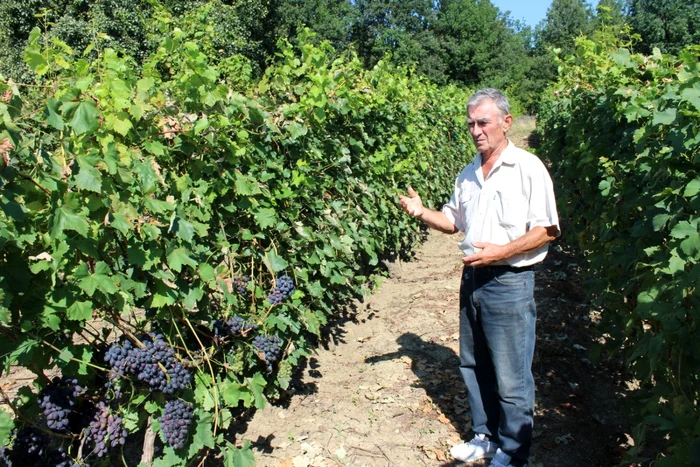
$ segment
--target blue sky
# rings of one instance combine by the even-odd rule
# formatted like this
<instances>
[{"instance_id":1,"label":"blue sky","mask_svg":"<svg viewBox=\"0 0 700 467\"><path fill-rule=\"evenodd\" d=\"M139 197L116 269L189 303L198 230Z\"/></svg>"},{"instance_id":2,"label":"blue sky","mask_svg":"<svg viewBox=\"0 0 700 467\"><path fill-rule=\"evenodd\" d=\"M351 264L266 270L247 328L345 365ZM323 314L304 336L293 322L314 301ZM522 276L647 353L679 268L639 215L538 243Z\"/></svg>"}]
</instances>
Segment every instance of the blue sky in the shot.
<instances>
[{"instance_id":1,"label":"blue sky","mask_svg":"<svg viewBox=\"0 0 700 467\"><path fill-rule=\"evenodd\" d=\"M534 28L541 20L545 19L547 10L551 6L552 0L491 0L491 3L497 7L501 12L510 11L510 17L517 20L523 20L527 24ZM588 3L594 8L597 4L599 0L588 0Z\"/></svg>"}]
</instances>

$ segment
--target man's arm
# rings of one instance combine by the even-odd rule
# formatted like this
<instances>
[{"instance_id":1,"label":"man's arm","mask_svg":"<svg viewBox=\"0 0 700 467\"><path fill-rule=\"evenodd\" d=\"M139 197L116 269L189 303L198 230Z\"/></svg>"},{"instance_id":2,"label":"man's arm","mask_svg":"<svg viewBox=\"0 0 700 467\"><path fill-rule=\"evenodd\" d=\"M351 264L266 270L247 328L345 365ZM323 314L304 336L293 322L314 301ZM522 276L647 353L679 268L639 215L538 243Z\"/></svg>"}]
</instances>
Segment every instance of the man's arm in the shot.
<instances>
[{"instance_id":1,"label":"man's arm","mask_svg":"<svg viewBox=\"0 0 700 467\"><path fill-rule=\"evenodd\" d=\"M449 220L445 214L440 211L431 210L423 206L420 196L410 187L408 187L408 196L399 195L399 203L402 209L408 214L419 219L424 222L430 227L445 233L453 234L459 231L452 221Z\"/></svg>"},{"instance_id":2,"label":"man's arm","mask_svg":"<svg viewBox=\"0 0 700 467\"><path fill-rule=\"evenodd\" d=\"M494 262L504 260L516 255L536 249L557 238L558 234L558 230L557 226L537 226L521 237L504 245L499 245L483 242L473 242L474 246L482 249L478 253L462 258L463 264L473 267L477 267L486 266Z\"/></svg>"}]
</instances>

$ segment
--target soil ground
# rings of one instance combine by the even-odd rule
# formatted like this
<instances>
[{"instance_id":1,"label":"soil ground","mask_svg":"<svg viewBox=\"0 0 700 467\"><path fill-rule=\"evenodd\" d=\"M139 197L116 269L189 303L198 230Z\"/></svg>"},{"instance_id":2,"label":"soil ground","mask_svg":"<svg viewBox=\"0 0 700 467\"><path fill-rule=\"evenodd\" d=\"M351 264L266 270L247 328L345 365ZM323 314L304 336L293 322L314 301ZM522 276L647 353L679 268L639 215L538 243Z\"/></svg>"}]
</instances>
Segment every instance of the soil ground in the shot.
<instances>
[{"instance_id":1,"label":"soil ground","mask_svg":"<svg viewBox=\"0 0 700 467\"><path fill-rule=\"evenodd\" d=\"M237 430L237 441L250 440L255 449L256 465L274 467L341 466L444 466L461 465L450 458L449 447L472 437L466 391L458 371L458 292L461 269L461 253L455 244L460 238L431 231L412 261L389 265L389 275L375 293L365 298L346 318L330 325L325 345L310 359L289 396L257 413ZM537 341L533 368L536 384L536 407L531 466L609 467L618 464L629 439L629 429L616 406L625 396L620 364L610 360L594 366L588 358L597 314L585 301L576 255L565 243L565 237L553 243L545 261L536 267ZM509 136L518 146L527 147L533 142L534 119L525 118L515 124Z\"/></svg>"}]
</instances>

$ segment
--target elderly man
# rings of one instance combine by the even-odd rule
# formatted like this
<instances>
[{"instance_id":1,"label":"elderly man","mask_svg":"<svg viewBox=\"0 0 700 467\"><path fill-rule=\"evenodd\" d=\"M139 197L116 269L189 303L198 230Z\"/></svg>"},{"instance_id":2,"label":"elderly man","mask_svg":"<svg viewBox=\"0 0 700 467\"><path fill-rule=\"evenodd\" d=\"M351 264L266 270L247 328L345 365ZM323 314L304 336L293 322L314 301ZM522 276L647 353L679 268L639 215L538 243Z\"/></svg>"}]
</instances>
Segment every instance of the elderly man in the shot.
<instances>
[{"instance_id":1,"label":"elderly man","mask_svg":"<svg viewBox=\"0 0 700 467\"><path fill-rule=\"evenodd\" d=\"M467 462L490 457L492 467L521 467L527 465L532 435L535 387L531 368L535 342L534 264L542 261L547 253L548 243L560 235L559 224L551 178L542 162L535 156L514 146L505 135L513 122L508 101L499 90L483 89L473 94L467 102L468 127L478 152L474 160L457 177L450 201L439 212L424 207L418 194L409 186L408 196L400 196L400 205L405 212L419 219L432 228L448 233L464 232L465 237L458 245L464 253L460 295L460 370L468 391L474 439L450 449L454 459Z\"/></svg>"}]
</instances>

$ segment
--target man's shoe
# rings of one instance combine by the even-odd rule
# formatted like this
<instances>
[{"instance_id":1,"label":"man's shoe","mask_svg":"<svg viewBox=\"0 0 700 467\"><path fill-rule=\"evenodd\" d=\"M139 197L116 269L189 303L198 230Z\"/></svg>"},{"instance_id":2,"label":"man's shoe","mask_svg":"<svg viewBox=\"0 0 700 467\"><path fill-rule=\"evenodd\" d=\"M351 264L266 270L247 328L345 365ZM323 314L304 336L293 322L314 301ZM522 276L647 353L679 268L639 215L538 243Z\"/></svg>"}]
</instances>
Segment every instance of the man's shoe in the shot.
<instances>
[{"instance_id":1,"label":"man's shoe","mask_svg":"<svg viewBox=\"0 0 700 467\"><path fill-rule=\"evenodd\" d=\"M511 457L506 454L498 448L490 463L489 467L515 467L511 463Z\"/></svg>"},{"instance_id":2,"label":"man's shoe","mask_svg":"<svg viewBox=\"0 0 700 467\"><path fill-rule=\"evenodd\" d=\"M465 462L470 462L485 458L493 458L498 449L498 445L495 443L488 440L484 434L477 434L472 440L466 443L453 446L450 450L451 455L457 460Z\"/></svg>"}]
</instances>

